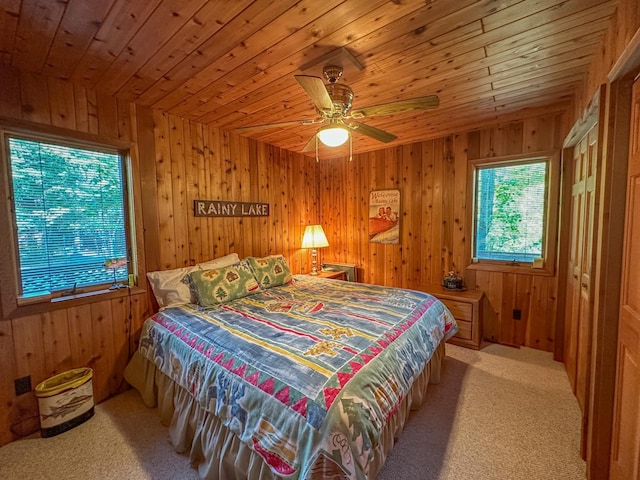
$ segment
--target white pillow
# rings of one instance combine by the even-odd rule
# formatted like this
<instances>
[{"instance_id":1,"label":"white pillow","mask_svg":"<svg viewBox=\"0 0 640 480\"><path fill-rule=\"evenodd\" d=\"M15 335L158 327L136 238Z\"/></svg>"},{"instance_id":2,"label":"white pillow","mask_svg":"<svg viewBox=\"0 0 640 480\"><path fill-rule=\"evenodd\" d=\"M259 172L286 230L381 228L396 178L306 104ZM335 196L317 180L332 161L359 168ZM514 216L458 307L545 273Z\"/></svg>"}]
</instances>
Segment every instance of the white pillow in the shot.
<instances>
[{"instance_id":1,"label":"white pillow","mask_svg":"<svg viewBox=\"0 0 640 480\"><path fill-rule=\"evenodd\" d=\"M199 264L195 266L184 267L170 270L148 272L147 276L160 309L181 305L188 303L194 303L189 286L181 281L185 276L193 271L201 269L207 270L217 268L222 268L239 262L240 260L236 252L228 255Z\"/></svg>"},{"instance_id":2,"label":"white pillow","mask_svg":"<svg viewBox=\"0 0 640 480\"><path fill-rule=\"evenodd\" d=\"M225 256L221 257L205 262L196 264L199 269L206 270L222 268L238 263L240 259L236 252Z\"/></svg>"},{"instance_id":3,"label":"white pillow","mask_svg":"<svg viewBox=\"0 0 640 480\"><path fill-rule=\"evenodd\" d=\"M182 279L189 273L193 271L198 270L198 266L189 266L171 270L148 272L147 277L150 283L155 297L161 309L184 304L191 303L191 294L189 285L182 283Z\"/></svg>"}]
</instances>

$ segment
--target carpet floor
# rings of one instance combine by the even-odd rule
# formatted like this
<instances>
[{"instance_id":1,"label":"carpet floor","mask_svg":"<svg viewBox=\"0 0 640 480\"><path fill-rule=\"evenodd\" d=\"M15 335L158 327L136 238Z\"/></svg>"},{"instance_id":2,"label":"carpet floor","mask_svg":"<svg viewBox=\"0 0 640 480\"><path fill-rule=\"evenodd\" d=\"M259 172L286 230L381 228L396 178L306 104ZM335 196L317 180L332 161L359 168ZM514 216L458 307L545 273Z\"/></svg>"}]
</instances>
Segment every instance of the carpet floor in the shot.
<instances>
[{"instance_id":1,"label":"carpet floor","mask_svg":"<svg viewBox=\"0 0 640 480\"><path fill-rule=\"evenodd\" d=\"M581 413L571 390L562 364L554 362L550 353L524 348L518 349L492 344L479 351L448 345L441 384L430 386L424 406L411 415L378 480L468 480L579 480L585 478L585 464L579 456ZM0 447L0 479L22 480L56 480L115 479L142 480L197 479L196 470L190 467L187 457L174 452L167 438L167 429L160 424L156 410L145 407L136 391L130 390L98 405L94 418L68 432L46 439L35 436Z\"/></svg>"}]
</instances>

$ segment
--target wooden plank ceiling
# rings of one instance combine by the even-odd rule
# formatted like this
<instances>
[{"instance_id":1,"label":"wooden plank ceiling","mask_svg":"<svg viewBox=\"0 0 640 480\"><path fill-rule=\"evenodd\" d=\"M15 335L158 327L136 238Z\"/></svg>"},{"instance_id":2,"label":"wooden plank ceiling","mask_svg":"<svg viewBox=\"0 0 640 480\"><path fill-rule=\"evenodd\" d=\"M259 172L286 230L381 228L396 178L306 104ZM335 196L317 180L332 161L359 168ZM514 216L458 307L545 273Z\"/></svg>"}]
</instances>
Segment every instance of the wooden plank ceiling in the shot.
<instances>
[{"instance_id":1,"label":"wooden plank ceiling","mask_svg":"<svg viewBox=\"0 0 640 480\"><path fill-rule=\"evenodd\" d=\"M346 61L342 83L349 84L355 93L353 109L433 94L440 96L438 109L366 119L366 123L399 136L392 144L407 143L496 122L522 111L567 107L576 89L583 84L590 57L596 53L616 4L616 0L299 0L1 0L0 5L0 61L24 70L66 79L142 105L229 130L249 125L318 118L312 103L294 79L303 66L313 65L305 73L320 76L322 64L317 59L339 53L342 46L365 67L361 72ZM243 134L286 149L300 151L319 127L295 125ZM385 145L364 135L354 135L354 152L376 150Z\"/></svg>"}]
</instances>

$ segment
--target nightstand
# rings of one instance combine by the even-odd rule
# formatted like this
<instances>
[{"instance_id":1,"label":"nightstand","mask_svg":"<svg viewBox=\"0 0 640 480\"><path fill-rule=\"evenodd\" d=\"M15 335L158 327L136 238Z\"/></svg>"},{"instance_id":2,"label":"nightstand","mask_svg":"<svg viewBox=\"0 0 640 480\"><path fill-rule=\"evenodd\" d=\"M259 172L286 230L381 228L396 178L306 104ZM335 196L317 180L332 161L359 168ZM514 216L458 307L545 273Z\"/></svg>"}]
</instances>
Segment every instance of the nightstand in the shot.
<instances>
[{"instance_id":1,"label":"nightstand","mask_svg":"<svg viewBox=\"0 0 640 480\"><path fill-rule=\"evenodd\" d=\"M458 291L445 289L440 285L420 285L417 289L431 294L443 302L455 318L458 326L458 333L447 341L450 343L474 349L480 349L482 340L482 323L483 311L487 303L483 301L484 293L479 290L470 290Z\"/></svg>"},{"instance_id":2,"label":"nightstand","mask_svg":"<svg viewBox=\"0 0 640 480\"><path fill-rule=\"evenodd\" d=\"M328 271L322 270L324 271L319 271L317 275L312 275L319 278L335 279L342 280L347 280L346 273L345 271Z\"/></svg>"}]
</instances>

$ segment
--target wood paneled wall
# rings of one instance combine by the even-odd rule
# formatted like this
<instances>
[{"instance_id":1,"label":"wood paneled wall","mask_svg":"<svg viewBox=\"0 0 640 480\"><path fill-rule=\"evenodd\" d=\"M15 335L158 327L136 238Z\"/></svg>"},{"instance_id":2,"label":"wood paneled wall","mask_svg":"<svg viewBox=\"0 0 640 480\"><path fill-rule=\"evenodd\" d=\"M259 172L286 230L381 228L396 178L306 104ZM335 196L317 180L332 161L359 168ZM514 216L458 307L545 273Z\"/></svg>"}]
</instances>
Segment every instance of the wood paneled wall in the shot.
<instances>
[{"instance_id":1,"label":"wood paneled wall","mask_svg":"<svg viewBox=\"0 0 640 480\"><path fill-rule=\"evenodd\" d=\"M125 388L122 376L130 351L135 347L132 333L139 330L142 321L149 313L146 292L133 291L129 297L124 292L119 296L63 308L53 304L50 309L18 318L0 320L0 425L0 445L39 429L37 399L33 393L15 396L14 379L29 375L33 387L50 376L68 369L89 366L94 369L94 400L99 402ZM4 87L0 105L0 117L5 125L33 126L35 130L53 134L68 133L106 142L125 142L131 145L132 161L136 161L135 109L130 105L62 81L38 76L3 67L0 71L0 84ZM0 225L0 231L8 231L11 225ZM12 279L0 278L0 285ZM3 262L9 257L3 253Z\"/></svg>"},{"instance_id":2,"label":"wood paneled wall","mask_svg":"<svg viewBox=\"0 0 640 480\"><path fill-rule=\"evenodd\" d=\"M598 55L593 58L587 70L588 74L583 87L578 93L574 106L573 115L569 120L567 132L579 120L588 107L591 100L602 84L608 84L608 75L615 64L619 61L627 47L640 28L640 3L636 0L618 0L615 14L612 18Z\"/></svg>"},{"instance_id":3,"label":"wood paneled wall","mask_svg":"<svg viewBox=\"0 0 640 480\"><path fill-rule=\"evenodd\" d=\"M156 211L145 212L145 230L157 239L157 249L152 244L146 250L147 270L174 268L192 264L235 252L241 257L282 253L287 257L294 273L309 270L309 253L300 249L304 226L318 221L316 171L316 162L312 159L194 122L156 111L143 119L154 136L155 153L143 167L146 177L158 179L145 193L152 198L143 198L145 206L149 201L157 206ZM267 217L225 218L193 217L194 199L243 201L269 203L271 214Z\"/></svg>"},{"instance_id":4,"label":"wood paneled wall","mask_svg":"<svg viewBox=\"0 0 640 480\"><path fill-rule=\"evenodd\" d=\"M321 258L327 261L354 263L358 265L360 278L366 282L391 286L417 288L421 284L440 283L447 271L459 271L465 278L466 284L482 290L486 293L490 308L484 320L484 338L505 344L522 345L549 351L553 349L555 326L555 305L557 276L548 276L467 270L470 256L467 234L470 218L467 197L469 161L483 158L528 153L534 154L561 149L563 120L560 114L549 114L478 131L458 134L395 148L354 156L352 163L343 159L321 159L319 165L320 203L320 219L328 238L330 246L320 251ZM399 245L370 244L368 234L368 206L370 190L399 189L401 194L401 239ZM510 318L513 308L522 309L522 319L517 321Z\"/></svg>"},{"instance_id":5,"label":"wood paneled wall","mask_svg":"<svg viewBox=\"0 0 640 480\"><path fill-rule=\"evenodd\" d=\"M143 272L192 264L234 252L241 256L285 253L295 273L310 269L308 252L300 249L304 225L318 222L315 160L304 157L195 123L134 106L60 80L51 79L3 67L0 71L0 83L4 89L0 104L0 118L3 122L53 134L86 135L97 140L127 142L131 147L134 200L138 220L138 253L142 288L147 287ZM14 396L14 379L30 374L33 386L52 375L71 368L90 365L94 370L95 401L99 402L125 388L122 375L142 322L152 311L150 292L134 291L132 295L91 302L67 308L53 309L18 318L0 319L0 446L39 427L37 400L34 393ZM271 216L251 218L196 218L193 214L193 199L203 199L268 202ZM10 280L0 277L0 285ZM0 225L2 232L10 225Z\"/></svg>"}]
</instances>

